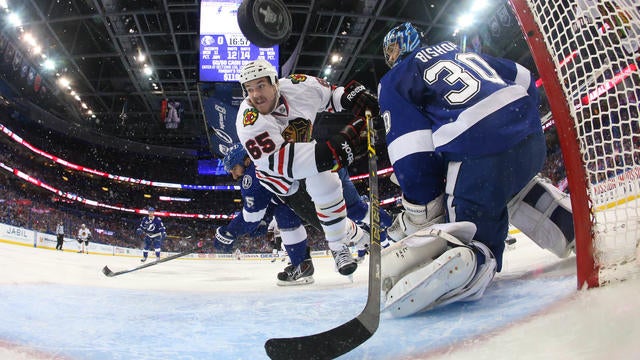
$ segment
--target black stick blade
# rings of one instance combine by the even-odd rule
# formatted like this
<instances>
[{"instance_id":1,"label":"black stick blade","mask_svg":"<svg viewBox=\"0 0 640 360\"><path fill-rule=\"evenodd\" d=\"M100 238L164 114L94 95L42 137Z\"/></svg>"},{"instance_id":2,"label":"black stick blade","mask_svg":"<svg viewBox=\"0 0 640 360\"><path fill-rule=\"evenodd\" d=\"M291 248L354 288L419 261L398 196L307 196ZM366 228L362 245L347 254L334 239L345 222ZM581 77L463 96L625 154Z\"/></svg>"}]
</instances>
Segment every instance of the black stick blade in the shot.
<instances>
[{"instance_id":1,"label":"black stick blade","mask_svg":"<svg viewBox=\"0 0 640 360\"><path fill-rule=\"evenodd\" d=\"M291 338L279 338L269 339L265 344L265 348L267 353L270 358L275 360L294 359L303 359L316 360L333 359L350 351L369 339L374 334L357 317L348 322L325 332L306 336Z\"/></svg>"},{"instance_id":2,"label":"black stick blade","mask_svg":"<svg viewBox=\"0 0 640 360\"><path fill-rule=\"evenodd\" d=\"M111 277L115 274L107 267L109 266L104 266L104 268L102 270L103 274L109 277Z\"/></svg>"}]
</instances>

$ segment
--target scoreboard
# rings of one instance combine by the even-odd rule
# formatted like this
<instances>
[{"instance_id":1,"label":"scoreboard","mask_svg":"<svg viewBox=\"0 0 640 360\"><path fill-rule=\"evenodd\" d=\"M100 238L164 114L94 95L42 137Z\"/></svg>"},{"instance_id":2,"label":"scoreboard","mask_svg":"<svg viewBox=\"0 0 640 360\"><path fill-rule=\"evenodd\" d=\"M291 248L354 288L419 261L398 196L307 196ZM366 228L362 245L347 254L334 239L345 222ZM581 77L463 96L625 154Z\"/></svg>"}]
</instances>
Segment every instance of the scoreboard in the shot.
<instances>
[{"instance_id":1,"label":"scoreboard","mask_svg":"<svg viewBox=\"0 0 640 360\"><path fill-rule=\"evenodd\" d=\"M277 46L266 48L261 48L249 42L242 33L237 22L237 13L242 0L201 0L200 9L199 64L199 82L238 82L240 69L247 63L260 58L267 60L279 70L279 50Z\"/></svg>"}]
</instances>

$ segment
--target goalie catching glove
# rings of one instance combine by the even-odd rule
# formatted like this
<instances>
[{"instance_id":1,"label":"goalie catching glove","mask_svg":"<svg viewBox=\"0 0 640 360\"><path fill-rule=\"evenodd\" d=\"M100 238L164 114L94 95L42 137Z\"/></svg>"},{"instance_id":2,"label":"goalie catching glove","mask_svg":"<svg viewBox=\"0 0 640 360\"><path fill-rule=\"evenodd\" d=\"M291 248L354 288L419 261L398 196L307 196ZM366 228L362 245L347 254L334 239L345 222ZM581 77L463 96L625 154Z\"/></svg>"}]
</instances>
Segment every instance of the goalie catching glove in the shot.
<instances>
[{"instance_id":1,"label":"goalie catching glove","mask_svg":"<svg viewBox=\"0 0 640 360\"><path fill-rule=\"evenodd\" d=\"M366 121L362 118L356 118L350 123L339 133L333 136L325 142L316 144L316 151L315 149L317 167L320 172L328 170L336 171L341 168L351 165L356 159L365 154L366 148L361 146L362 140L362 135L366 130Z\"/></svg>"}]
</instances>

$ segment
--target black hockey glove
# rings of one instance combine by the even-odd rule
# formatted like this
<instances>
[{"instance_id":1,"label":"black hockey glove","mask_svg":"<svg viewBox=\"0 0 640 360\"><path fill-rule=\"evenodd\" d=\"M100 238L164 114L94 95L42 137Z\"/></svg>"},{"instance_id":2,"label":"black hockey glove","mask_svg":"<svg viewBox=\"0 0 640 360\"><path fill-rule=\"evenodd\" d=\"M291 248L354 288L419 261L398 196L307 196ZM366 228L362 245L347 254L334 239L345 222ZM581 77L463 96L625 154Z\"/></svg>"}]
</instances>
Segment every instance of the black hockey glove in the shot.
<instances>
[{"instance_id":1,"label":"black hockey glove","mask_svg":"<svg viewBox=\"0 0 640 360\"><path fill-rule=\"evenodd\" d=\"M378 101L375 95L371 94L365 87L365 86L354 80L351 80L344 88L344 93L341 98L341 104L344 109L349 110L357 117L364 117L367 109L371 111L372 115L375 116L380 112Z\"/></svg>"},{"instance_id":2,"label":"black hockey glove","mask_svg":"<svg viewBox=\"0 0 640 360\"><path fill-rule=\"evenodd\" d=\"M336 171L351 164L357 159L366 153L366 146L362 146L362 135L366 129L366 121L362 118L356 118L339 133L333 136L323 143L317 143L315 152L317 168L320 172L328 170Z\"/></svg>"},{"instance_id":3,"label":"black hockey glove","mask_svg":"<svg viewBox=\"0 0 640 360\"><path fill-rule=\"evenodd\" d=\"M232 234L223 229L223 227L217 227L214 242L214 248L219 251L227 253L233 251L233 243L236 239Z\"/></svg>"}]
</instances>

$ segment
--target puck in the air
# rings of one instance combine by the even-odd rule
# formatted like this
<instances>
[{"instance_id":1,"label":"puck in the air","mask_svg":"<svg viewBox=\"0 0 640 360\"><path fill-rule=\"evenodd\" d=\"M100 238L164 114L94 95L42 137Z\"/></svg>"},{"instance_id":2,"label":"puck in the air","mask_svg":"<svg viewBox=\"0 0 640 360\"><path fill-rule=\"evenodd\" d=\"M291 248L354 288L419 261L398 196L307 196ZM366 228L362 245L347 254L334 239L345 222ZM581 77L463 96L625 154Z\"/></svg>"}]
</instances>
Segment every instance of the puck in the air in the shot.
<instances>
[{"instance_id":1,"label":"puck in the air","mask_svg":"<svg viewBox=\"0 0 640 360\"><path fill-rule=\"evenodd\" d=\"M238 10L237 18L240 29L246 38L252 43L260 47L270 47L283 42L289 37L292 27L292 23L291 14L282 0L244 0L241 4Z\"/></svg>"}]
</instances>

